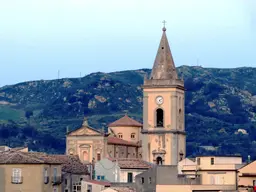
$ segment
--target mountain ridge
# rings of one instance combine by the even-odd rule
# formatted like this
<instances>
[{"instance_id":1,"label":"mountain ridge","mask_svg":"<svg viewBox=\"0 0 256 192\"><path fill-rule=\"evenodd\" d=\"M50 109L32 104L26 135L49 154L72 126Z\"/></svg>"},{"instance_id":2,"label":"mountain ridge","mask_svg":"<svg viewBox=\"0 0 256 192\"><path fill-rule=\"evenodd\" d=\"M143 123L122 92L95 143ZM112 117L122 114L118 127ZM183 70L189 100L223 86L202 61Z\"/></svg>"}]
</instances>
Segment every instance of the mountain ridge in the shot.
<instances>
[{"instance_id":1,"label":"mountain ridge","mask_svg":"<svg viewBox=\"0 0 256 192\"><path fill-rule=\"evenodd\" d=\"M21 145L27 145L34 150L40 150L54 153L64 152L65 148L65 135L66 129L73 130L81 125L83 117L87 116L91 125L99 129L106 128L106 125L127 113L134 118L142 123L142 90L141 86L145 75L149 76L151 69L138 69L136 70L129 70L106 73L98 72L89 74L81 78L65 78L53 80L43 80L23 82L18 84L5 86L0 88L0 144ZM184 78L186 93L185 102L187 143L188 155L203 154L232 154L239 153L244 157L255 152L256 138L255 124L256 118L256 86L254 82L254 77L256 77L256 68L248 67L244 67L228 69L210 68L205 68L198 66L182 66L177 68L179 77ZM201 146L213 146L216 150L206 150ZM51 145L44 144L49 142L53 140ZM15 141L20 138L19 142Z\"/></svg>"}]
</instances>

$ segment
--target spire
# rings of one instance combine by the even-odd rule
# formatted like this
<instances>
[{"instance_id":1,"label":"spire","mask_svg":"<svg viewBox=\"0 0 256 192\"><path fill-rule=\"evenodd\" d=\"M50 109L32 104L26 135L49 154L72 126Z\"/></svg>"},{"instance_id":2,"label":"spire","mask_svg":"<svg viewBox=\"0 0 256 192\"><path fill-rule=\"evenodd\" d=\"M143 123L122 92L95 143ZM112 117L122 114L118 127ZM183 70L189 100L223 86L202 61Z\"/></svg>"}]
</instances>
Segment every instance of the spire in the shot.
<instances>
[{"instance_id":1,"label":"spire","mask_svg":"<svg viewBox=\"0 0 256 192\"><path fill-rule=\"evenodd\" d=\"M163 33L155 60L153 68L151 74L150 79L178 79L178 78L175 66L170 48L166 34L165 21L164 22L164 26L162 29Z\"/></svg>"}]
</instances>

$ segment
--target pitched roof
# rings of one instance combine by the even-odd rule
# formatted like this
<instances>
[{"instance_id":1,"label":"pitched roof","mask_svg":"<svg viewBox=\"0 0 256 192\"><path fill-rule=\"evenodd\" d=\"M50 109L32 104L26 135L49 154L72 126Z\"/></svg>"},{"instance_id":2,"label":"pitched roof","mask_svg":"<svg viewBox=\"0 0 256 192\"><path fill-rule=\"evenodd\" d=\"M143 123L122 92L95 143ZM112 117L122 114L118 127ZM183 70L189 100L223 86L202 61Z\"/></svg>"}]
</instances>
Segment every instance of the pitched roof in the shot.
<instances>
[{"instance_id":1,"label":"pitched roof","mask_svg":"<svg viewBox=\"0 0 256 192\"><path fill-rule=\"evenodd\" d=\"M38 156L31 153L26 152L14 151L8 151L6 152L2 152L0 156L0 164L61 164L57 162L54 159L47 155Z\"/></svg>"},{"instance_id":2,"label":"pitched roof","mask_svg":"<svg viewBox=\"0 0 256 192\"><path fill-rule=\"evenodd\" d=\"M87 118L85 117L83 121L82 126L78 128L71 131L67 132L67 135L69 135L74 132L80 129L82 129L87 128L92 130L100 134L104 135L105 134L101 132L103 131L101 131L90 126L89 126Z\"/></svg>"},{"instance_id":3,"label":"pitched roof","mask_svg":"<svg viewBox=\"0 0 256 192\"><path fill-rule=\"evenodd\" d=\"M118 192L135 192L137 191L133 188L129 187L112 187L110 188Z\"/></svg>"},{"instance_id":4,"label":"pitched roof","mask_svg":"<svg viewBox=\"0 0 256 192\"><path fill-rule=\"evenodd\" d=\"M0 158L0 164L58 164L62 166L62 171L68 173L78 174L82 174L86 175L89 174L87 166L81 162L78 156L66 155L50 155L45 153L35 152L28 152L12 151L9 151L1 153Z\"/></svg>"},{"instance_id":5,"label":"pitched roof","mask_svg":"<svg viewBox=\"0 0 256 192\"><path fill-rule=\"evenodd\" d=\"M104 181L92 180L84 180L87 182L95 184L100 185L107 187L111 186L111 183L109 182Z\"/></svg>"},{"instance_id":6,"label":"pitched roof","mask_svg":"<svg viewBox=\"0 0 256 192\"><path fill-rule=\"evenodd\" d=\"M170 48L166 34L166 29L164 26L162 36L158 50L153 67L151 74L150 79L176 79L174 80L178 79L178 78L174 62Z\"/></svg>"},{"instance_id":7,"label":"pitched roof","mask_svg":"<svg viewBox=\"0 0 256 192\"><path fill-rule=\"evenodd\" d=\"M108 127L118 127L122 126L127 127L142 127L143 125L137 121L131 118L127 115L126 115L121 118L109 124Z\"/></svg>"},{"instance_id":8,"label":"pitched roof","mask_svg":"<svg viewBox=\"0 0 256 192\"><path fill-rule=\"evenodd\" d=\"M145 161L141 159L135 158L107 158L110 160L114 162L117 162L118 166L122 169L148 169L153 167L153 165L148 162Z\"/></svg>"},{"instance_id":9,"label":"pitched roof","mask_svg":"<svg viewBox=\"0 0 256 192\"><path fill-rule=\"evenodd\" d=\"M52 156L54 159L55 157L56 162L62 164L62 171L67 173L80 174L88 175L89 174L88 169L88 167L80 161L79 157L76 154L75 156L69 155L49 155Z\"/></svg>"},{"instance_id":10,"label":"pitched roof","mask_svg":"<svg viewBox=\"0 0 256 192\"><path fill-rule=\"evenodd\" d=\"M122 145L129 146L136 146L134 147L140 146L136 143L127 141L113 136L108 136L107 141L108 144Z\"/></svg>"},{"instance_id":11,"label":"pitched roof","mask_svg":"<svg viewBox=\"0 0 256 192\"><path fill-rule=\"evenodd\" d=\"M67 173L80 174L89 174L88 169L86 165L82 163L77 155L65 155L53 154L49 154L37 152L31 152L30 155L33 155L40 158L46 156L54 162L62 165L62 171Z\"/></svg>"}]
</instances>

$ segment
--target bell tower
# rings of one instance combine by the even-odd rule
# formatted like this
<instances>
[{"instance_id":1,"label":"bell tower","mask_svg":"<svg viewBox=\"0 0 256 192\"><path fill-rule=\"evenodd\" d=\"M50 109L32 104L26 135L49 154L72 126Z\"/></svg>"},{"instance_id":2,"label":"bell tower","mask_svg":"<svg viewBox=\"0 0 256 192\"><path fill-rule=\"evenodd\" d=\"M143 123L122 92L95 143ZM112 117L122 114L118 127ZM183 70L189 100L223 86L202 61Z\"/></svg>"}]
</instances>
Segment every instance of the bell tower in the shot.
<instances>
[{"instance_id":1,"label":"bell tower","mask_svg":"<svg viewBox=\"0 0 256 192\"><path fill-rule=\"evenodd\" d=\"M186 139L184 113L184 84L183 80L179 79L176 70L174 62L168 41L166 34L166 29L164 26L162 30L163 31L162 36L155 60L151 74L149 79L145 77L143 88L143 128L141 132L142 138L143 160L156 164L171 165L177 165L179 161L185 157L186 151Z\"/></svg>"}]
</instances>

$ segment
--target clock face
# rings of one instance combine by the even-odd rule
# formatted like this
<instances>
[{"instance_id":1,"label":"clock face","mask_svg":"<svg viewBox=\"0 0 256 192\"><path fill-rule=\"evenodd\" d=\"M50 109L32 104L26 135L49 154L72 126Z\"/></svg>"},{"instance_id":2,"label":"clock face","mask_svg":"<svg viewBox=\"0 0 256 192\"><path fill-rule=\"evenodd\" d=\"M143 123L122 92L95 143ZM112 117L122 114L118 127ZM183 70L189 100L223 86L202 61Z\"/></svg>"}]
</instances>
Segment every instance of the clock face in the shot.
<instances>
[{"instance_id":1,"label":"clock face","mask_svg":"<svg viewBox=\"0 0 256 192\"><path fill-rule=\"evenodd\" d=\"M158 96L156 99L156 103L160 105L163 104L163 97L162 96Z\"/></svg>"}]
</instances>

